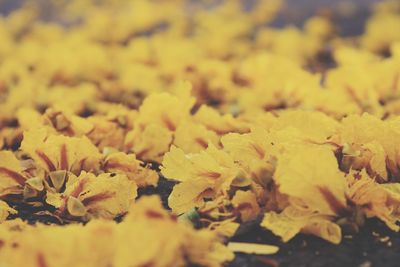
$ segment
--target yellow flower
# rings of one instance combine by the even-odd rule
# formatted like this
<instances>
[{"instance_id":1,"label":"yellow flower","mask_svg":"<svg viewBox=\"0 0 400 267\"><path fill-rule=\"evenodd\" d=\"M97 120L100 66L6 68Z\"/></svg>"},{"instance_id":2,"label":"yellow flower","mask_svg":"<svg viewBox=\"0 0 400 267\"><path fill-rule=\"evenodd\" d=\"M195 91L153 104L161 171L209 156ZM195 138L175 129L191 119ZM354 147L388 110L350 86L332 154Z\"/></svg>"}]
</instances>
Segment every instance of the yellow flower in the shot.
<instances>
[{"instance_id":1,"label":"yellow flower","mask_svg":"<svg viewBox=\"0 0 400 267\"><path fill-rule=\"evenodd\" d=\"M335 244L339 244L341 240L341 227L330 220L332 219L328 216L320 215L305 211L306 210L300 210L293 207L288 207L281 213L270 212L266 213L262 222L260 225L270 230L275 234L281 237L284 242L287 242L300 232L315 235Z\"/></svg>"},{"instance_id":2,"label":"yellow flower","mask_svg":"<svg viewBox=\"0 0 400 267\"><path fill-rule=\"evenodd\" d=\"M188 121L183 121L177 128L174 135L174 142L173 140L174 145L182 149L187 153L195 153L207 148L209 143L213 144L214 146L218 146L219 138L217 134L211 130L209 130L203 125Z\"/></svg>"},{"instance_id":3,"label":"yellow flower","mask_svg":"<svg viewBox=\"0 0 400 267\"><path fill-rule=\"evenodd\" d=\"M123 174L101 174L97 176L91 173L82 172L79 177L71 175L66 183L66 190L58 197L62 199L61 205L57 205L58 211L56 211L62 215L68 215L75 217L92 218L90 217L112 219L127 212L137 195L137 187L135 183L129 180L127 176ZM54 203L48 203L52 205Z\"/></svg>"},{"instance_id":4,"label":"yellow flower","mask_svg":"<svg viewBox=\"0 0 400 267\"><path fill-rule=\"evenodd\" d=\"M334 154L329 147L319 146L298 146L289 150L278 158L278 163L273 178L278 186L280 192L289 196L289 202L298 209L321 214L337 216L345 214L347 209L346 196L346 182L343 173L339 172L337 161Z\"/></svg>"},{"instance_id":5,"label":"yellow flower","mask_svg":"<svg viewBox=\"0 0 400 267\"><path fill-rule=\"evenodd\" d=\"M167 152L173 140L173 132L162 126L154 123L147 125L142 128L136 128L130 132L126 136L125 143L125 147L129 150L133 151L139 159L144 160L159 162L162 160L162 157L166 151Z\"/></svg>"},{"instance_id":6,"label":"yellow flower","mask_svg":"<svg viewBox=\"0 0 400 267\"><path fill-rule=\"evenodd\" d=\"M10 207L9 207L7 203L1 200L0 201L0 224L5 221L10 214L17 214L17 211L14 209Z\"/></svg>"},{"instance_id":7,"label":"yellow flower","mask_svg":"<svg viewBox=\"0 0 400 267\"><path fill-rule=\"evenodd\" d=\"M379 184L368 176L365 170L358 173L356 172L351 172L348 177L349 189L348 195L350 200L355 204L360 207L367 217L376 217L382 220L390 228L395 231L399 231L400 227L396 224L400 219L400 195L398 189L400 184L396 183Z\"/></svg>"},{"instance_id":8,"label":"yellow flower","mask_svg":"<svg viewBox=\"0 0 400 267\"><path fill-rule=\"evenodd\" d=\"M125 133L125 129L117 122L108 120L101 116L88 117L87 122L92 124L92 130L88 132L86 136L102 151L105 147L112 147L118 149L122 149L124 144Z\"/></svg>"},{"instance_id":9,"label":"yellow flower","mask_svg":"<svg viewBox=\"0 0 400 267\"><path fill-rule=\"evenodd\" d=\"M59 170L66 170L71 171L77 174L82 170L95 170L99 168L101 157L101 155L98 150L90 141L87 137L69 137L61 135L49 134L45 128L40 128L27 131L24 132L24 138L21 145L21 149L26 153L42 168L48 172Z\"/></svg>"},{"instance_id":10,"label":"yellow flower","mask_svg":"<svg viewBox=\"0 0 400 267\"><path fill-rule=\"evenodd\" d=\"M218 113L218 111L206 105L202 105L193 117L194 121L198 123L203 124L207 129L212 131L219 135L222 135L231 132L249 132L249 125L246 123L234 118L231 114L226 114L222 115Z\"/></svg>"},{"instance_id":11,"label":"yellow flower","mask_svg":"<svg viewBox=\"0 0 400 267\"><path fill-rule=\"evenodd\" d=\"M232 199L232 203L234 207L239 214L242 221L245 222L255 218L259 215L260 211L260 208L256 198L255 194L249 191L244 191L238 190Z\"/></svg>"},{"instance_id":12,"label":"yellow flower","mask_svg":"<svg viewBox=\"0 0 400 267\"><path fill-rule=\"evenodd\" d=\"M232 181L238 174L239 168L235 166L231 157L227 154L211 145L209 145L207 149L199 153L186 155L181 149L174 147L165 156L162 165L161 171L164 176L169 179L180 181L181 183L175 186L169 198L169 205L175 213L179 214L184 212L195 206L199 206L204 203L203 197L212 197L216 194L225 194L229 188Z\"/></svg>"},{"instance_id":13,"label":"yellow flower","mask_svg":"<svg viewBox=\"0 0 400 267\"><path fill-rule=\"evenodd\" d=\"M289 128L294 128L300 132L301 138L305 140L314 142L321 143L325 141L336 132L340 124L335 120L324 114L320 112L316 112L296 110L285 110L279 114L278 120L273 124L271 128L271 132L277 131Z\"/></svg>"},{"instance_id":14,"label":"yellow flower","mask_svg":"<svg viewBox=\"0 0 400 267\"><path fill-rule=\"evenodd\" d=\"M266 186L271 179L275 168L274 164L275 160L272 156L273 146L269 137L269 133L263 129L259 128L255 128L249 134L242 134L232 133L224 135L221 139L221 142L223 146L223 150L227 152L243 169L246 172L242 174L241 178L245 180L249 178L253 181L261 185Z\"/></svg>"},{"instance_id":15,"label":"yellow flower","mask_svg":"<svg viewBox=\"0 0 400 267\"><path fill-rule=\"evenodd\" d=\"M136 159L136 156L133 154L126 154L122 152L116 152L108 155L104 160L103 166L103 170L109 173L115 173L127 175L129 179L134 181L139 187L143 187L151 185L156 186L159 178L157 173L147 167L142 167L142 162Z\"/></svg>"},{"instance_id":16,"label":"yellow flower","mask_svg":"<svg viewBox=\"0 0 400 267\"><path fill-rule=\"evenodd\" d=\"M127 217L119 224L112 221L94 220L85 225L73 224L62 226L38 224L34 226L17 221L9 221L0 225L0 233L2 237L2 247L0 251L1 263L11 266L23 266L33 267L39 264L64 267L73 265L78 267L107 266L113 265L119 267L135 266L139 267L150 263L154 266L164 267L171 266L185 266L191 264L214 267L221 266L226 262L232 260L234 256L220 241L215 234L207 230L194 230L191 226L179 222L165 210L161 206L160 200L156 197L146 197L139 201L131 209ZM14 249L16 243L19 249ZM134 256L131 251L135 251Z\"/></svg>"},{"instance_id":17,"label":"yellow flower","mask_svg":"<svg viewBox=\"0 0 400 267\"><path fill-rule=\"evenodd\" d=\"M140 108L138 116L134 123L134 129L127 134L125 141L125 146L136 154L140 159L147 160L160 161L164 153L167 152L172 141L173 134L182 121L190 117L190 110L194 104L194 100L190 95L190 84L186 83L182 83L178 89L177 96L166 93L155 94L148 96Z\"/></svg>"},{"instance_id":18,"label":"yellow flower","mask_svg":"<svg viewBox=\"0 0 400 267\"><path fill-rule=\"evenodd\" d=\"M22 169L19 161L12 152L8 151L0 151L0 196L11 194L17 194L22 193L23 187L25 184L27 178L22 173Z\"/></svg>"},{"instance_id":19,"label":"yellow flower","mask_svg":"<svg viewBox=\"0 0 400 267\"><path fill-rule=\"evenodd\" d=\"M352 115L342 120L341 126L338 132L337 140L332 140L342 146L343 157L341 167L347 170L351 168L359 170L366 168L370 175L375 176L382 180L387 180L389 174L396 178L398 174L397 167L398 163L397 156L397 147L395 144L399 134L398 129L398 121L394 120L383 121L366 113L361 116Z\"/></svg>"},{"instance_id":20,"label":"yellow flower","mask_svg":"<svg viewBox=\"0 0 400 267\"><path fill-rule=\"evenodd\" d=\"M394 12L388 11L390 12L383 12L378 12L371 17L366 24L366 29L365 33L361 38L363 46L370 50L374 52L381 52L389 48L391 43L400 40L400 34L396 31L390 30L400 26L400 16Z\"/></svg>"}]
</instances>

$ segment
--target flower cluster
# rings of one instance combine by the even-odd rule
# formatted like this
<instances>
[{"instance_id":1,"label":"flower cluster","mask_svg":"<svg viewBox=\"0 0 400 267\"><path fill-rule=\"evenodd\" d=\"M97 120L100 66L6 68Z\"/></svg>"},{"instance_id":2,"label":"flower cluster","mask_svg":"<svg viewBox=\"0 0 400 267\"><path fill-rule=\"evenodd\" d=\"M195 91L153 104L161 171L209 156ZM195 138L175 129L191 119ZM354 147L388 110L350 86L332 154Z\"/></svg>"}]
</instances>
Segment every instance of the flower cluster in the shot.
<instances>
[{"instance_id":1,"label":"flower cluster","mask_svg":"<svg viewBox=\"0 0 400 267\"><path fill-rule=\"evenodd\" d=\"M379 2L366 24L365 34L352 38L340 37L330 16L318 15L309 18L301 29L291 26L278 29L267 26L283 4L280 0L252 1L230 0L220 1L152 0L113 1L64 1L30 2L0 19L0 197L0 266L184 266L190 264L219 267L234 257L224 244L243 223L261 221L261 226L288 241L299 233L313 234L335 244L340 243L343 233L356 232L368 218L376 217L394 231L400 231L400 33L400 4L395 1ZM165 210L154 196L141 199L140 192L159 185L159 179L170 179L174 184ZM29 216L48 218L60 225L28 224ZM43 14L43 10L51 10L53 15ZM195 230L187 221L199 228Z\"/></svg>"},{"instance_id":2,"label":"flower cluster","mask_svg":"<svg viewBox=\"0 0 400 267\"><path fill-rule=\"evenodd\" d=\"M159 200L156 196L140 199L131 209L124 221L118 224L114 222L101 219L92 220L86 226L74 224L62 227L39 225L35 227L25 224L19 220L8 221L0 225L0 237L2 247L0 251L1 263L7 266L27 266L31 267L44 266L122 266L184 266L189 263L205 266L219 266L222 262L233 259L233 253L217 241L216 237L212 232L204 230L196 231L188 225L178 222L176 218L163 209Z\"/></svg>"}]
</instances>

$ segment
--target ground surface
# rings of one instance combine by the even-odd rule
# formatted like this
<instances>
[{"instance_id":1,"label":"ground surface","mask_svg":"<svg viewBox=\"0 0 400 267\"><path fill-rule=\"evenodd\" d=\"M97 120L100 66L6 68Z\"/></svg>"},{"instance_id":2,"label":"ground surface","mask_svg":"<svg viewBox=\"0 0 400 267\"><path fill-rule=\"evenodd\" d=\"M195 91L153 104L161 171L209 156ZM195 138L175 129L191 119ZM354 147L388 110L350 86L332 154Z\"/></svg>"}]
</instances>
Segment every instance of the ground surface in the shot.
<instances>
[{"instance_id":1,"label":"ground surface","mask_svg":"<svg viewBox=\"0 0 400 267\"><path fill-rule=\"evenodd\" d=\"M270 232L261 228L257 222L242 226L232 241L258 243L277 245L281 249L276 255L266 256L247 255L240 253L236 254L235 260L228 265L228 267L253 267L257 266L274 267L396 267L400 266L400 234L389 230L382 222L372 219L366 221L365 225L361 228L359 233L351 235L345 235L340 245L334 245L316 237L304 235L299 235L288 243L284 243ZM174 184L161 178L158 188L148 188L139 192L143 195L150 194L159 194L162 198L165 206L167 203L167 198Z\"/></svg>"},{"instance_id":2,"label":"ground surface","mask_svg":"<svg viewBox=\"0 0 400 267\"><path fill-rule=\"evenodd\" d=\"M273 267L342 267L391 267L400 266L400 235L391 231L382 223L375 220L365 222L367 223L358 234L344 238L340 245L334 245L315 237L301 235L295 238L287 244L281 242L269 232L261 229L256 226L252 227L248 232L234 238L235 240L241 241L267 243L276 245L280 247L279 253L271 256L259 257L252 255L237 254L235 259L228 267L272 266Z\"/></svg>"}]
</instances>

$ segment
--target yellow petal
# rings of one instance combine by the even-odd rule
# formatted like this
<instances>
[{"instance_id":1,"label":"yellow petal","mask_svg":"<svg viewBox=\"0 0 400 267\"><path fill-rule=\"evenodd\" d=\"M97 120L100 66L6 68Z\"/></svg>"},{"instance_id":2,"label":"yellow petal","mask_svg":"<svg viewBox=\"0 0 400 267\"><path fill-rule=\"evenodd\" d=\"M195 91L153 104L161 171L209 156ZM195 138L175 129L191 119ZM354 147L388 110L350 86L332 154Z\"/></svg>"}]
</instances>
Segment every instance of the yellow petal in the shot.
<instances>
[{"instance_id":1,"label":"yellow petal","mask_svg":"<svg viewBox=\"0 0 400 267\"><path fill-rule=\"evenodd\" d=\"M9 207L7 203L1 200L0 201L0 223L4 222L10 214L17 214L17 211L14 209L10 207Z\"/></svg>"},{"instance_id":2,"label":"yellow petal","mask_svg":"<svg viewBox=\"0 0 400 267\"><path fill-rule=\"evenodd\" d=\"M68 199L67 204L67 209L69 213L73 216L75 216L80 217L85 215L86 213L87 212L85 207L82 202L78 199L74 197L70 196Z\"/></svg>"},{"instance_id":3,"label":"yellow petal","mask_svg":"<svg viewBox=\"0 0 400 267\"><path fill-rule=\"evenodd\" d=\"M278 185L280 192L296 198L304 203L306 209L320 212L324 214L328 214L337 215L345 212L347 208L345 193L346 188L344 175L339 170L337 161L335 156L329 147L319 146L297 146L283 154L278 160L278 165L274 175L274 179Z\"/></svg>"},{"instance_id":4,"label":"yellow petal","mask_svg":"<svg viewBox=\"0 0 400 267\"><path fill-rule=\"evenodd\" d=\"M228 247L231 251L249 254L269 255L277 253L279 251L279 247L271 245L270 245L251 243L250 243L228 242Z\"/></svg>"},{"instance_id":5,"label":"yellow petal","mask_svg":"<svg viewBox=\"0 0 400 267\"><path fill-rule=\"evenodd\" d=\"M253 192L249 191L244 191L238 190L240 191L237 191L232 199L232 203L234 207L239 213L241 218L244 222L255 218L259 215L260 209L260 208L255 195Z\"/></svg>"},{"instance_id":6,"label":"yellow petal","mask_svg":"<svg viewBox=\"0 0 400 267\"><path fill-rule=\"evenodd\" d=\"M168 204L172 211L177 214L181 214L191 209L191 208L200 206L205 201L201 198L201 194L210 187L209 182L198 179L194 180L186 181L174 186L173 190L170 195L168 199Z\"/></svg>"}]
</instances>

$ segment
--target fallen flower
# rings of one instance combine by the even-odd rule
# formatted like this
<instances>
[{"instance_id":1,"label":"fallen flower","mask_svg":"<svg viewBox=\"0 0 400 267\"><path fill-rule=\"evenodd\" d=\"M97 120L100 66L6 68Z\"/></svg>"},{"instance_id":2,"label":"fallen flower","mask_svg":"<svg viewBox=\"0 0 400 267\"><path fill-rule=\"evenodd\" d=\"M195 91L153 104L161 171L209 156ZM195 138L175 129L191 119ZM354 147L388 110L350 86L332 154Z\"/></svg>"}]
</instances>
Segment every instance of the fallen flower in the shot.
<instances>
[{"instance_id":1,"label":"fallen flower","mask_svg":"<svg viewBox=\"0 0 400 267\"><path fill-rule=\"evenodd\" d=\"M249 254L268 255L277 253L279 251L279 247L271 245L259 244L251 243L233 242L229 242L227 246L231 251Z\"/></svg>"}]
</instances>

